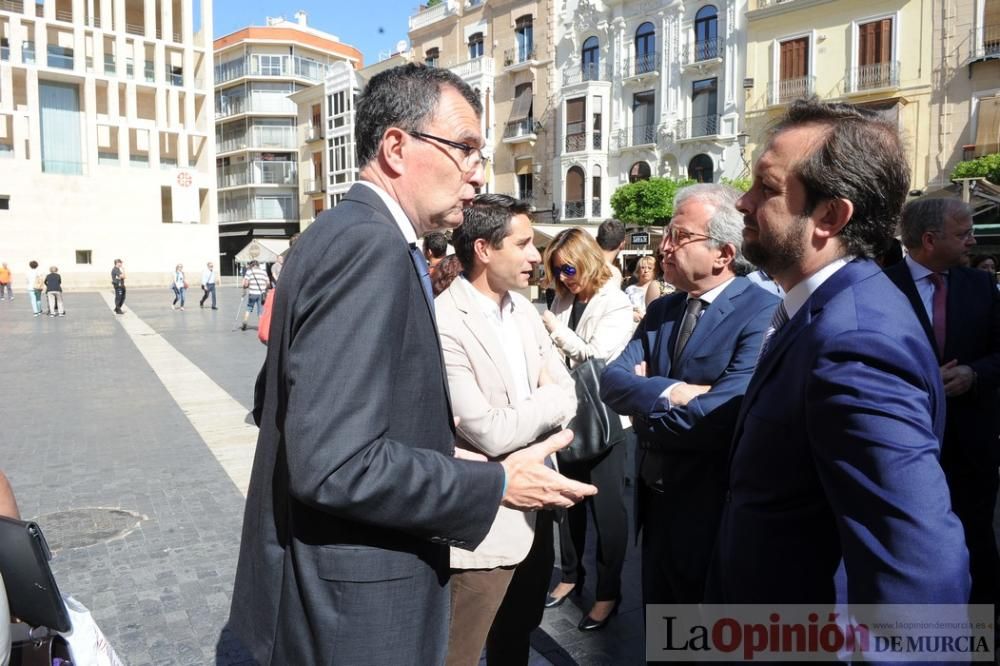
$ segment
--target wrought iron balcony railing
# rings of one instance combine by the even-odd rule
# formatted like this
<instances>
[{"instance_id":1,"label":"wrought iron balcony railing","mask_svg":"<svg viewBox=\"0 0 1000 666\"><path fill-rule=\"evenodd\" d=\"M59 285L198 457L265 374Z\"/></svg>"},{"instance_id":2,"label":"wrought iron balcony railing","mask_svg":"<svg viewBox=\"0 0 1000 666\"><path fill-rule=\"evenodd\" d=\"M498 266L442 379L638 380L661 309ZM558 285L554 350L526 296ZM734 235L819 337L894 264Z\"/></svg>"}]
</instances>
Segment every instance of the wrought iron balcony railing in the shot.
<instances>
[{"instance_id":1,"label":"wrought iron balcony railing","mask_svg":"<svg viewBox=\"0 0 1000 666\"><path fill-rule=\"evenodd\" d=\"M630 55L625 62L625 76L630 78L658 72L658 64L659 60L657 51L643 53Z\"/></svg>"},{"instance_id":2,"label":"wrought iron balcony railing","mask_svg":"<svg viewBox=\"0 0 1000 666\"><path fill-rule=\"evenodd\" d=\"M677 140L681 140L706 136L710 136L718 134L720 125L720 118L719 114L711 114L707 115L694 116L690 118L677 121L675 132L675 136Z\"/></svg>"},{"instance_id":3,"label":"wrought iron balcony railing","mask_svg":"<svg viewBox=\"0 0 1000 666\"><path fill-rule=\"evenodd\" d=\"M807 97L814 93L815 85L815 76L806 76L804 77L790 78L777 81L770 81L768 84L768 99L771 104L785 104L802 97Z\"/></svg>"},{"instance_id":4,"label":"wrought iron balcony railing","mask_svg":"<svg viewBox=\"0 0 1000 666\"><path fill-rule=\"evenodd\" d=\"M878 63L858 66L848 73L849 92L858 92L899 86L899 61Z\"/></svg>"}]
</instances>

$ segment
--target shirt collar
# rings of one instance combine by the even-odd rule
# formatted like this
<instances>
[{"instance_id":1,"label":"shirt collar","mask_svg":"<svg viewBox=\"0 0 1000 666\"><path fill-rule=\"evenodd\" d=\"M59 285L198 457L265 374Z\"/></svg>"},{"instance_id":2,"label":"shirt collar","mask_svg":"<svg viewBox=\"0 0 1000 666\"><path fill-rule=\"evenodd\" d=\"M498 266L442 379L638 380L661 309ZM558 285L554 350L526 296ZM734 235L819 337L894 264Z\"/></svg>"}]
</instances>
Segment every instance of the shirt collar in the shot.
<instances>
[{"instance_id":1,"label":"shirt collar","mask_svg":"<svg viewBox=\"0 0 1000 666\"><path fill-rule=\"evenodd\" d=\"M904 260L910 272L912 278L915 283L927 277L935 272L912 258L908 253L904 258ZM942 274L947 275L949 271L943 271Z\"/></svg>"},{"instance_id":2,"label":"shirt collar","mask_svg":"<svg viewBox=\"0 0 1000 666\"><path fill-rule=\"evenodd\" d=\"M706 307L712 303L730 284L736 277L732 277L696 298L704 302ZM692 297L688 296L689 301Z\"/></svg>"},{"instance_id":3,"label":"shirt collar","mask_svg":"<svg viewBox=\"0 0 1000 666\"><path fill-rule=\"evenodd\" d=\"M371 189L379 196L390 212L394 220L400 229L407 243L412 244L416 244L417 236L414 227L397 201L392 198L387 192L375 184L368 181L360 180L356 182Z\"/></svg>"},{"instance_id":4,"label":"shirt collar","mask_svg":"<svg viewBox=\"0 0 1000 666\"><path fill-rule=\"evenodd\" d=\"M838 271L853 260L855 256L849 255L834 260L799 283L785 294L784 303L789 321L798 312L812 294L827 280Z\"/></svg>"},{"instance_id":5,"label":"shirt collar","mask_svg":"<svg viewBox=\"0 0 1000 666\"><path fill-rule=\"evenodd\" d=\"M464 284L469 292L471 293L476 305L484 314L496 317L502 317L513 313L514 309L514 303L509 292L504 295L499 304L498 304L474 287L467 279L463 272L459 278Z\"/></svg>"}]
</instances>

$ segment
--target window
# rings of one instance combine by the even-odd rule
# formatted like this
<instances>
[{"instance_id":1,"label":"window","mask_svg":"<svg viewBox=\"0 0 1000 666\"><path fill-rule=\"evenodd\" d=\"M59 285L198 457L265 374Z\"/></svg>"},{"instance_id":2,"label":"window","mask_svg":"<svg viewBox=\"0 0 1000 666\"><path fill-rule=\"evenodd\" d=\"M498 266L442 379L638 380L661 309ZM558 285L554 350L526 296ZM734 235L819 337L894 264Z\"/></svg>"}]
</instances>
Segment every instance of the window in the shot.
<instances>
[{"instance_id":1,"label":"window","mask_svg":"<svg viewBox=\"0 0 1000 666\"><path fill-rule=\"evenodd\" d=\"M482 57L484 53L484 39L482 33L475 33L469 37L468 48L469 46L469 59L476 59Z\"/></svg>"},{"instance_id":2,"label":"window","mask_svg":"<svg viewBox=\"0 0 1000 666\"><path fill-rule=\"evenodd\" d=\"M533 197L533 174L529 171L528 173L518 174L517 178L518 188L518 196L520 200L530 201Z\"/></svg>"},{"instance_id":3,"label":"window","mask_svg":"<svg viewBox=\"0 0 1000 666\"><path fill-rule=\"evenodd\" d=\"M348 97L346 91L338 91L328 98L328 111L332 118L332 127L340 127L344 125L346 121L344 115L348 109Z\"/></svg>"},{"instance_id":4,"label":"window","mask_svg":"<svg viewBox=\"0 0 1000 666\"><path fill-rule=\"evenodd\" d=\"M582 52L582 72L584 81L594 81L599 80L599 42L597 36L591 36L584 42Z\"/></svg>"},{"instance_id":5,"label":"window","mask_svg":"<svg viewBox=\"0 0 1000 666\"><path fill-rule=\"evenodd\" d=\"M858 25L858 69L855 76L855 90L860 90L884 87L894 82L895 74L892 58L892 42L893 20L889 17L864 24Z\"/></svg>"},{"instance_id":6,"label":"window","mask_svg":"<svg viewBox=\"0 0 1000 666\"><path fill-rule=\"evenodd\" d=\"M515 25L515 35L517 47L517 58L516 62L523 62L533 59L534 55L533 36L533 20L530 14L517 19Z\"/></svg>"},{"instance_id":7,"label":"window","mask_svg":"<svg viewBox=\"0 0 1000 666\"><path fill-rule=\"evenodd\" d=\"M600 167L595 167L596 171L592 178L592 195L591 199L592 203L591 210L591 215L594 217L602 217L601 192L601 182Z\"/></svg>"},{"instance_id":8,"label":"window","mask_svg":"<svg viewBox=\"0 0 1000 666\"><path fill-rule=\"evenodd\" d=\"M640 161L633 164L629 170L629 182L632 183L650 179L651 175L651 169L648 163L644 161Z\"/></svg>"},{"instance_id":9,"label":"window","mask_svg":"<svg viewBox=\"0 0 1000 666\"><path fill-rule=\"evenodd\" d=\"M692 87L692 99L691 136L701 136L718 134L717 92L718 88L716 78L694 81Z\"/></svg>"},{"instance_id":10,"label":"window","mask_svg":"<svg viewBox=\"0 0 1000 666\"><path fill-rule=\"evenodd\" d=\"M439 48L433 48L426 51L425 58L424 62L427 67L437 67L439 60Z\"/></svg>"},{"instance_id":11,"label":"window","mask_svg":"<svg viewBox=\"0 0 1000 666\"><path fill-rule=\"evenodd\" d=\"M593 97L592 128L592 148L595 150L602 150L602 118L600 97Z\"/></svg>"},{"instance_id":12,"label":"window","mask_svg":"<svg viewBox=\"0 0 1000 666\"><path fill-rule=\"evenodd\" d=\"M993 56L1000 55L1000 0L985 0L983 5L982 26L982 48L981 53L985 56Z\"/></svg>"},{"instance_id":13,"label":"window","mask_svg":"<svg viewBox=\"0 0 1000 666\"><path fill-rule=\"evenodd\" d=\"M347 145L347 136L336 136L330 142L329 161L334 183L343 183L348 182L348 171L351 166L349 160Z\"/></svg>"},{"instance_id":14,"label":"window","mask_svg":"<svg viewBox=\"0 0 1000 666\"><path fill-rule=\"evenodd\" d=\"M565 213L564 217L568 219L573 219L585 217L585 175L581 167L574 166L568 170L565 181L566 193Z\"/></svg>"},{"instance_id":15,"label":"window","mask_svg":"<svg viewBox=\"0 0 1000 666\"><path fill-rule=\"evenodd\" d=\"M321 104L313 104L311 108L311 128L318 132L321 128L322 118Z\"/></svg>"},{"instance_id":16,"label":"window","mask_svg":"<svg viewBox=\"0 0 1000 666\"><path fill-rule=\"evenodd\" d=\"M690 162L688 168L688 177L693 179L701 183L709 183L714 182L713 179L714 166L711 158L707 155L703 154L698 154Z\"/></svg>"},{"instance_id":17,"label":"window","mask_svg":"<svg viewBox=\"0 0 1000 666\"><path fill-rule=\"evenodd\" d=\"M0 195L0 210L10 210L10 195Z\"/></svg>"},{"instance_id":18,"label":"window","mask_svg":"<svg viewBox=\"0 0 1000 666\"><path fill-rule=\"evenodd\" d=\"M580 151L585 149L585 107L586 101L584 97L566 101L566 152Z\"/></svg>"},{"instance_id":19,"label":"window","mask_svg":"<svg viewBox=\"0 0 1000 666\"><path fill-rule=\"evenodd\" d=\"M257 55L259 74L265 76L279 76L283 74L283 56L277 55Z\"/></svg>"},{"instance_id":20,"label":"window","mask_svg":"<svg viewBox=\"0 0 1000 666\"><path fill-rule=\"evenodd\" d=\"M694 25L695 35L695 62L719 57L718 40L718 13L716 7L708 4L697 11Z\"/></svg>"},{"instance_id":21,"label":"window","mask_svg":"<svg viewBox=\"0 0 1000 666\"><path fill-rule=\"evenodd\" d=\"M655 106L655 94L652 90L640 93L636 93L633 97L633 105L632 109L633 117L632 145L656 143Z\"/></svg>"},{"instance_id":22,"label":"window","mask_svg":"<svg viewBox=\"0 0 1000 666\"><path fill-rule=\"evenodd\" d=\"M636 60L634 74L639 74L654 71L656 67L656 52L655 29L652 23L646 22L639 26L635 36L635 56Z\"/></svg>"},{"instance_id":23,"label":"window","mask_svg":"<svg viewBox=\"0 0 1000 666\"><path fill-rule=\"evenodd\" d=\"M784 41L780 43L779 80L777 96L773 101L783 103L809 94L808 78L809 64L809 37L803 37Z\"/></svg>"},{"instance_id":24,"label":"window","mask_svg":"<svg viewBox=\"0 0 1000 666\"><path fill-rule=\"evenodd\" d=\"M92 250L75 250L75 263L79 265L90 265L92 262Z\"/></svg>"}]
</instances>

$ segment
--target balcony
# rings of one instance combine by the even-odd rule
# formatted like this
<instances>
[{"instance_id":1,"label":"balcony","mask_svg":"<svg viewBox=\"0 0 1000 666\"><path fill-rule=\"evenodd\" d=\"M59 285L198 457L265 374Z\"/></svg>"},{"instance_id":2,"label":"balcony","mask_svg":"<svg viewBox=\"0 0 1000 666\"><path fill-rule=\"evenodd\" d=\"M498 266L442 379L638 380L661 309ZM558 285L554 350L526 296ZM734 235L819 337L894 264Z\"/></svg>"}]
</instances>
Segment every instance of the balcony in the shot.
<instances>
[{"instance_id":1,"label":"balcony","mask_svg":"<svg viewBox=\"0 0 1000 666\"><path fill-rule=\"evenodd\" d=\"M504 55L504 70L510 72L521 71L537 64L535 49L533 45L529 47L518 47L505 50Z\"/></svg>"},{"instance_id":2,"label":"balcony","mask_svg":"<svg viewBox=\"0 0 1000 666\"><path fill-rule=\"evenodd\" d=\"M898 61L892 62L870 64L857 67L848 72L847 82L848 86L848 93L860 93L889 88L899 87L899 72L900 66Z\"/></svg>"},{"instance_id":3,"label":"balcony","mask_svg":"<svg viewBox=\"0 0 1000 666\"><path fill-rule=\"evenodd\" d=\"M461 78L466 79L478 76L493 76L495 64L493 58L483 56L458 63L447 68Z\"/></svg>"},{"instance_id":4,"label":"balcony","mask_svg":"<svg viewBox=\"0 0 1000 666\"><path fill-rule=\"evenodd\" d=\"M983 27L981 36L974 27L970 43L975 45L971 54L971 60L975 60L1000 57L1000 25L991 25Z\"/></svg>"},{"instance_id":5,"label":"balcony","mask_svg":"<svg viewBox=\"0 0 1000 666\"><path fill-rule=\"evenodd\" d=\"M587 143L586 140L586 125L582 122L567 123L566 138L566 145L565 152L576 152L586 150Z\"/></svg>"},{"instance_id":6,"label":"balcony","mask_svg":"<svg viewBox=\"0 0 1000 666\"><path fill-rule=\"evenodd\" d=\"M24 9L23 0L0 0L0 10L18 13L23 13Z\"/></svg>"},{"instance_id":7,"label":"balcony","mask_svg":"<svg viewBox=\"0 0 1000 666\"><path fill-rule=\"evenodd\" d=\"M22 47L21 51L23 64L35 64L36 60L35 45L33 41L27 41L22 43Z\"/></svg>"},{"instance_id":8,"label":"balcony","mask_svg":"<svg viewBox=\"0 0 1000 666\"><path fill-rule=\"evenodd\" d=\"M309 179L304 181L303 182L303 189L304 193L310 195L323 193L326 189L325 184L321 179Z\"/></svg>"},{"instance_id":9,"label":"balcony","mask_svg":"<svg viewBox=\"0 0 1000 666\"><path fill-rule=\"evenodd\" d=\"M750 11L761 9L770 8L779 5L786 4L796 1L794 0L751 0L750 7Z\"/></svg>"},{"instance_id":10,"label":"balcony","mask_svg":"<svg viewBox=\"0 0 1000 666\"><path fill-rule=\"evenodd\" d=\"M655 145L657 141L658 132L662 125L651 124L649 125L640 125L629 128L618 130L615 137L615 148L619 150L638 147L642 146Z\"/></svg>"},{"instance_id":11,"label":"balcony","mask_svg":"<svg viewBox=\"0 0 1000 666\"><path fill-rule=\"evenodd\" d=\"M145 82L151 83L155 82L155 68L154 63L150 61L146 61L144 64L144 78Z\"/></svg>"},{"instance_id":12,"label":"balcony","mask_svg":"<svg viewBox=\"0 0 1000 666\"><path fill-rule=\"evenodd\" d=\"M168 65L165 68L165 80L171 85L177 87L183 87L184 81L183 71Z\"/></svg>"},{"instance_id":13,"label":"balcony","mask_svg":"<svg viewBox=\"0 0 1000 666\"><path fill-rule=\"evenodd\" d=\"M409 31L411 32L428 26L436 22L456 14L457 4L454 0L445 0L440 4L430 8L423 8L416 14L409 17Z\"/></svg>"},{"instance_id":14,"label":"balcony","mask_svg":"<svg viewBox=\"0 0 1000 666\"><path fill-rule=\"evenodd\" d=\"M114 55L107 55L107 53L104 57L104 73L107 75L114 76L116 73L116 66L115 59Z\"/></svg>"},{"instance_id":15,"label":"balcony","mask_svg":"<svg viewBox=\"0 0 1000 666\"><path fill-rule=\"evenodd\" d=\"M598 197L592 198L591 216L596 218L597 217L602 217L602 200Z\"/></svg>"},{"instance_id":16,"label":"balcony","mask_svg":"<svg viewBox=\"0 0 1000 666\"><path fill-rule=\"evenodd\" d=\"M585 205L585 201L568 201L565 203L564 214L564 219L581 219L585 217L586 208Z\"/></svg>"},{"instance_id":17,"label":"balcony","mask_svg":"<svg viewBox=\"0 0 1000 666\"><path fill-rule=\"evenodd\" d=\"M639 81L652 77L658 77L659 54L656 52L650 52L641 54L633 54L627 57L625 61L625 79Z\"/></svg>"},{"instance_id":18,"label":"balcony","mask_svg":"<svg viewBox=\"0 0 1000 666\"><path fill-rule=\"evenodd\" d=\"M321 141L324 139L323 128L317 125L312 125L306 128L305 136L305 140L307 143Z\"/></svg>"},{"instance_id":19,"label":"balcony","mask_svg":"<svg viewBox=\"0 0 1000 666\"><path fill-rule=\"evenodd\" d=\"M68 161L59 161L42 159L42 173L69 175L85 175L84 162Z\"/></svg>"},{"instance_id":20,"label":"balcony","mask_svg":"<svg viewBox=\"0 0 1000 666\"><path fill-rule=\"evenodd\" d=\"M247 56L214 65L215 83L219 84L247 76L258 78L280 77L287 78L295 77L305 79L317 83L322 83L326 75L328 69L327 65L310 59L297 56L282 56L276 65L272 64L261 66L260 61L251 56Z\"/></svg>"},{"instance_id":21,"label":"balcony","mask_svg":"<svg viewBox=\"0 0 1000 666\"><path fill-rule=\"evenodd\" d=\"M125 29L126 33L138 36L144 36L144 26L130 23L126 23Z\"/></svg>"},{"instance_id":22,"label":"balcony","mask_svg":"<svg viewBox=\"0 0 1000 666\"><path fill-rule=\"evenodd\" d=\"M74 59L72 49L66 49L58 47L49 46L47 50L47 65L51 68L67 70L72 70L74 66Z\"/></svg>"},{"instance_id":23,"label":"balcony","mask_svg":"<svg viewBox=\"0 0 1000 666\"><path fill-rule=\"evenodd\" d=\"M579 67L569 67L563 70L562 75L562 85L565 86L575 85L581 83L595 81L610 81L608 68L597 63L589 63Z\"/></svg>"},{"instance_id":24,"label":"balcony","mask_svg":"<svg viewBox=\"0 0 1000 666\"><path fill-rule=\"evenodd\" d=\"M223 153L243 150L274 149L294 150L297 146L294 127L252 127L250 132L234 134L216 139L218 153Z\"/></svg>"},{"instance_id":25,"label":"balcony","mask_svg":"<svg viewBox=\"0 0 1000 666\"><path fill-rule=\"evenodd\" d=\"M809 96L813 94L815 87L815 76L808 76L804 77L791 78L768 82L768 96L769 104L776 105L790 103L796 99Z\"/></svg>"},{"instance_id":26,"label":"balcony","mask_svg":"<svg viewBox=\"0 0 1000 666\"><path fill-rule=\"evenodd\" d=\"M295 186L297 178L297 163L290 161L253 161L248 166L244 164L231 165L216 170L217 181L219 189L252 185Z\"/></svg>"},{"instance_id":27,"label":"balcony","mask_svg":"<svg viewBox=\"0 0 1000 666\"><path fill-rule=\"evenodd\" d=\"M693 42L684 45L682 56L682 62L683 66L702 66L721 62L724 44L723 38L713 38Z\"/></svg>"},{"instance_id":28,"label":"balcony","mask_svg":"<svg viewBox=\"0 0 1000 666\"><path fill-rule=\"evenodd\" d=\"M524 141L533 142L537 140L537 135L538 123L531 118L506 123L503 138L503 143L516 143Z\"/></svg>"},{"instance_id":29,"label":"balcony","mask_svg":"<svg viewBox=\"0 0 1000 666\"><path fill-rule=\"evenodd\" d=\"M680 141L689 140L718 135L720 126L720 114L710 114L706 115L694 116L686 120L678 120L675 127L675 140Z\"/></svg>"}]
</instances>

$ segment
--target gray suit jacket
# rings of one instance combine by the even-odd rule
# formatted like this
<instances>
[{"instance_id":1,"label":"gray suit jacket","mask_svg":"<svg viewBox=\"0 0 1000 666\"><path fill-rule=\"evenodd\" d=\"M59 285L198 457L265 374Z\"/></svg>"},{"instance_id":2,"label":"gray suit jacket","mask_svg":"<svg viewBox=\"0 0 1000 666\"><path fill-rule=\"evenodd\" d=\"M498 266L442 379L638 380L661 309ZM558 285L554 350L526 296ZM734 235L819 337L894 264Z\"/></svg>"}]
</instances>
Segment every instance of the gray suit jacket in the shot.
<instances>
[{"instance_id":1,"label":"gray suit jacket","mask_svg":"<svg viewBox=\"0 0 1000 666\"><path fill-rule=\"evenodd\" d=\"M500 466L454 459L454 434L434 319L403 236L376 192L357 184L334 210L325 212L303 235L289 257L274 304L267 359L259 377L256 398L260 432L248 495L231 615L231 627L262 664L442 664L447 638L448 545L475 547L489 531L501 499L504 476Z\"/></svg>"},{"instance_id":2,"label":"gray suit jacket","mask_svg":"<svg viewBox=\"0 0 1000 666\"><path fill-rule=\"evenodd\" d=\"M513 319L519 332L532 392L530 398L518 401L517 387L500 340L483 313L473 287L464 279L458 278L436 300L436 313L455 417L459 417L459 444L497 459L533 443L552 431L566 425L576 413L577 403L574 383L561 357L550 341L534 304L512 291ZM457 569L482 569L516 565L524 559L533 543L535 514L501 507L488 535L474 552L452 548L451 565ZM543 366L554 383L537 386Z\"/></svg>"}]
</instances>

